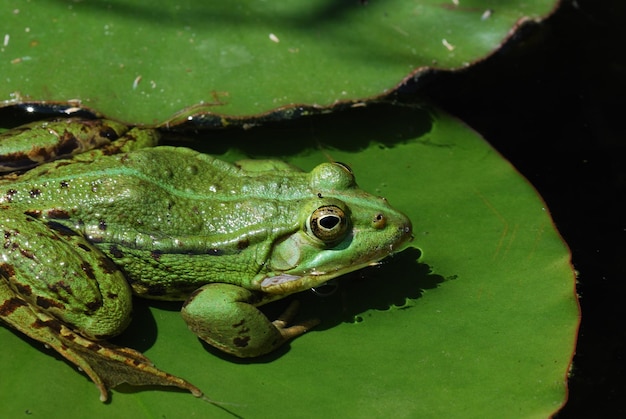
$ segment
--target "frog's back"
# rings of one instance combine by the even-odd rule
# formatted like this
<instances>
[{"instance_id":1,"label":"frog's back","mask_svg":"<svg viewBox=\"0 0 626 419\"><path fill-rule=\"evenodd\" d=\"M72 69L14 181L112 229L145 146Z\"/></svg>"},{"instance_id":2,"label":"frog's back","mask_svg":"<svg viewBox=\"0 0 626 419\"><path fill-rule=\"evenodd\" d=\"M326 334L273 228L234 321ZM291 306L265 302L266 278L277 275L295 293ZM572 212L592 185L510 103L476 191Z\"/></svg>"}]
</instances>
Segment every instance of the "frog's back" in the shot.
<instances>
[{"instance_id":1,"label":"frog's back","mask_svg":"<svg viewBox=\"0 0 626 419\"><path fill-rule=\"evenodd\" d=\"M4 202L14 209L78 231L102 250L119 266L123 266L135 291L146 296L170 299L181 298L200 284L218 280L234 283L242 282L259 272L276 237L299 228L298 213L294 210L300 195L311 195L302 191L303 172L286 169L283 174L270 170L246 170L238 166L186 148L162 146L109 156L87 153L68 160L60 160L37 167L19 176L8 175L0 183Z\"/></svg>"}]
</instances>

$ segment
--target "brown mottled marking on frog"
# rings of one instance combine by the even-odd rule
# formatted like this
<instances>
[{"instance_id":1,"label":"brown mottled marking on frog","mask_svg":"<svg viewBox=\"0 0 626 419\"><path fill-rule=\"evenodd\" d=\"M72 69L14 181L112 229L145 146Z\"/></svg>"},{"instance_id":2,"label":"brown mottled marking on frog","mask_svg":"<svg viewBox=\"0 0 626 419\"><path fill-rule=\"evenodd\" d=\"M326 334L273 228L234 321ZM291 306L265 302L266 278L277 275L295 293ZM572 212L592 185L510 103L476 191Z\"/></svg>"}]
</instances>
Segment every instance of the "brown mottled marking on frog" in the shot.
<instances>
[{"instance_id":1,"label":"brown mottled marking on frog","mask_svg":"<svg viewBox=\"0 0 626 419\"><path fill-rule=\"evenodd\" d=\"M107 126L102 126L99 131L98 133L101 137L109 139L110 141L114 141L118 139L119 137L118 133L112 128Z\"/></svg>"},{"instance_id":2,"label":"brown mottled marking on frog","mask_svg":"<svg viewBox=\"0 0 626 419\"><path fill-rule=\"evenodd\" d=\"M108 258L104 256L103 256L99 259L99 263L98 265L102 270L103 272L107 274L111 274L117 271L118 269L114 262L112 261Z\"/></svg>"},{"instance_id":3,"label":"brown mottled marking on frog","mask_svg":"<svg viewBox=\"0 0 626 419\"><path fill-rule=\"evenodd\" d=\"M32 159L25 153L21 152L17 152L4 155L2 161L3 166L17 170L34 166L38 163Z\"/></svg>"},{"instance_id":4,"label":"brown mottled marking on frog","mask_svg":"<svg viewBox=\"0 0 626 419\"><path fill-rule=\"evenodd\" d=\"M24 296L28 296L32 295L32 288L27 284L15 283L15 287L18 293Z\"/></svg>"},{"instance_id":5,"label":"brown mottled marking on frog","mask_svg":"<svg viewBox=\"0 0 626 419\"><path fill-rule=\"evenodd\" d=\"M87 252L91 252L91 249L86 245L82 243L77 243L78 247Z\"/></svg>"},{"instance_id":6,"label":"brown mottled marking on frog","mask_svg":"<svg viewBox=\"0 0 626 419\"><path fill-rule=\"evenodd\" d=\"M48 285L48 289L54 293L59 295L59 290L62 289L66 293L70 295L73 295L73 290L68 284L63 281L58 281L58 282Z\"/></svg>"},{"instance_id":7,"label":"brown mottled marking on frog","mask_svg":"<svg viewBox=\"0 0 626 419\"><path fill-rule=\"evenodd\" d=\"M9 189L5 195L5 198L7 202L12 202L13 197L18 193L18 191L14 189Z\"/></svg>"},{"instance_id":8,"label":"brown mottled marking on frog","mask_svg":"<svg viewBox=\"0 0 626 419\"><path fill-rule=\"evenodd\" d=\"M60 333L62 329L62 325L59 321L51 319L43 321L39 319L34 322L33 321L32 327L36 329L49 328L56 332L56 333Z\"/></svg>"},{"instance_id":9,"label":"brown mottled marking on frog","mask_svg":"<svg viewBox=\"0 0 626 419\"><path fill-rule=\"evenodd\" d=\"M94 300L96 301L91 301L86 304L86 308L87 307L89 311L94 312L101 308L103 305L103 301L101 300Z\"/></svg>"},{"instance_id":10,"label":"brown mottled marking on frog","mask_svg":"<svg viewBox=\"0 0 626 419\"><path fill-rule=\"evenodd\" d=\"M52 210L48 210L46 214L49 218L58 219L68 219L70 218L70 214L67 210L57 209L50 209Z\"/></svg>"},{"instance_id":11,"label":"brown mottled marking on frog","mask_svg":"<svg viewBox=\"0 0 626 419\"><path fill-rule=\"evenodd\" d=\"M96 278L93 267L87 262L86 263L85 261L81 263L81 268L83 271L87 276L89 278L92 280L95 280Z\"/></svg>"},{"instance_id":12,"label":"brown mottled marking on frog","mask_svg":"<svg viewBox=\"0 0 626 419\"><path fill-rule=\"evenodd\" d=\"M46 224L49 228L64 236L69 237L75 236L79 235L76 232L69 228L64 225L54 221L48 221Z\"/></svg>"},{"instance_id":13,"label":"brown mottled marking on frog","mask_svg":"<svg viewBox=\"0 0 626 419\"><path fill-rule=\"evenodd\" d=\"M64 305L52 299L41 296L36 297L36 304L40 307L44 309L47 309L53 307L61 309L64 309L65 307Z\"/></svg>"},{"instance_id":14,"label":"brown mottled marking on frog","mask_svg":"<svg viewBox=\"0 0 626 419\"><path fill-rule=\"evenodd\" d=\"M233 339L233 344L238 347L247 347L249 343L250 339L250 336L244 336L242 337L237 337Z\"/></svg>"},{"instance_id":15,"label":"brown mottled marking on frog","mask_svg":"<svg viewBox=\"0 0 626 419\"><path fill-rule=\"evenodd\" d=\"M20 251L21 255L29 259L34 259L35 257L34 253L30 250L20 248ZM17 244L16 245L17 247Z\"/></svg>"},{"instance_id":16,"label":"brown mottled marking on frog","mask_svg":"<svg viewBox=\"0 0 626 419\"><path fill-rule=\"evenodd\" d=\"M124 255L122 251L116 246L115 245L111 245L109 248L109 250L112 256L116 258L120 258L124 257Z\"/></svg>"},{"instance_id":17,"label":"brown mottled marking on frog","mask_svg":"<svg viewBox=\"0 0 626 419\"><path fill-rule=\"evenodd\" d=\"M43 213L39 210L28 210L23 213L26 215L35 218L40 218L42 214Z\"/></svg>"},{"instance_id":18,"label":"brown mottled marking on frog","mask_svg":"<svg viewBox=\"0 0 626 419\"><path fill-rule=\"evenodd\" d=\"M102 350L103 348L102 346L94 342L92 342L87 346L87 350L88 349L95 352L96 351Z\"/></svg>"},{"instance_id":19,"label":"brown mottled marking on frog","mask_svg":"<svg viewBox=\"0 0 626 419\"><path fill-rule=\"evenodd\" d=\"M72 152L80 147L80 143L77 139L71 132L65 131L57 144L49 153L45 153L43 147L40 154L45 157L44 158L45 161L50 161L54 157L58 157L72 154Z\"/></svg>"},{"instance_id":20,"label":"brown mottled marking on frog","mask_svg":"<svg viewBox=\"0 0 626 419\"><path fill-rule=\"evenodd\" d=\"M4 264L0 264L0 275L1 275L7 278L13 277L15 274L14 268L13 266L6 263L2 263ZM6 231L5 233L5 237L6 239L8 233Z\"/></svg>"},{"instance_id":21,"label":"brown mottled marking on frog","mask_svg":"<svg viewBox=\"0 0 626 419\"><path fill-rule=\"evenodd\" d=\"M29 306L26 302L19 298L13 297L3 302L0 306L0 316L7 317L11 315L14 311L23 306Z\"/></svg>"}]
</instances>

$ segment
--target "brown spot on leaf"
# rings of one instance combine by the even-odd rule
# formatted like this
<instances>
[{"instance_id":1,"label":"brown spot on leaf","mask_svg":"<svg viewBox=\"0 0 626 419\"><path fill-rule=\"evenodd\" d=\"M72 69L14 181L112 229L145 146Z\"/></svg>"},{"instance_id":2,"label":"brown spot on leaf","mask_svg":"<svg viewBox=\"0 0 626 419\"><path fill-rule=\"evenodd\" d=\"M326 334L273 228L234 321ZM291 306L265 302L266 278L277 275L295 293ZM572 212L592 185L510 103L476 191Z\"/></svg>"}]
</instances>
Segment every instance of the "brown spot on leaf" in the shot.
<instances>
[{"instance_id":1,"label":"brown spot on leaf","mask_svg":"<svg viewBox=\"0 0 626 419\"><path fill-rule=\"evenodd\" d=\"M238 241L237 246L238 250L243 250L249 247L250 243L248 239L246 239Z\"/></svg>"},{"instance_id":2,"label":"brown spot on leaf","mask_svg":"<svg viewBox=\"0 0 626 419\"><path fill-rule=\"evenodd\" d=\"M39 189L32 189L29 191L29 195L34 198L34 197L38 197L41 193L41 190Z\"/></svg>"}]
</instances>

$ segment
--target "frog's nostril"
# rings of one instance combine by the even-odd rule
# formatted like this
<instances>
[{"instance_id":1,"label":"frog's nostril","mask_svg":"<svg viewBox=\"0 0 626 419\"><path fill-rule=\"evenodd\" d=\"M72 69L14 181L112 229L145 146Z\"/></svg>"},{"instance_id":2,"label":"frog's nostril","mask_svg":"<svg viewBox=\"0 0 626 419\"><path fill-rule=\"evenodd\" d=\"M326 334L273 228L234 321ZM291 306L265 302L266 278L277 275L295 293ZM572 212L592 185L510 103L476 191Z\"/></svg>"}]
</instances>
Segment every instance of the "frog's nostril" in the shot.
<instances>
[{"instance_id":1,"label":"frog's nostril","mask_svg":"<svg viewBox=\"0 0 626 419\"><path fill-rule=\"evenodd\" d=\"M409 236L405 239L407 239L407 241L411 241L414 239L414 235L412 233L412 225L409 220L408 222L398 227L403 236Z\"/></svg>"},{"instance_id":2,"label":"frog's nostril","mask_svg":"<svg viewBox=\"0 0 626 419\"><path fill-rule=\"evenodd\" d=\"M399 230L406 234L408 234L412 232L412 226L410 222L404 224L399 227Z\"/></svg>"}]
</instances>

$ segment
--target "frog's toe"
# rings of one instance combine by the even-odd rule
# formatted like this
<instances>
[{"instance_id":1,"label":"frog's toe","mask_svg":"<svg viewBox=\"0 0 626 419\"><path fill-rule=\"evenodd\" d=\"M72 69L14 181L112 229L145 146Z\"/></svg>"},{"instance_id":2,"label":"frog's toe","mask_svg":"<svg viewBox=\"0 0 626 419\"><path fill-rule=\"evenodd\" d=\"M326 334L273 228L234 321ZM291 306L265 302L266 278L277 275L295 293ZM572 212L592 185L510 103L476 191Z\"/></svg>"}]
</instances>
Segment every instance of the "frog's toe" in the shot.
<instances>
[{"instance_id":1,"label":"frog's toe","mask_svg":"<svg viewBox=\"0 0 626 419\"><path fill-rule=\"evenodd\" d=\"M209 344L223 351L242 358L255 357L270 353L291 339L303 334L319 323L316 319L289 325L291 321L295 316L299 306L299 302L292 302L279 318L272 322L255 306L261 300L261 296L254 292L232 284L212 283L202 287L192 294L183 306L181 313L189 327L195 334Z\"/></svg>"},{"instance_id":2,"label":"frog's toe","mask_svg":"<svg viewBox=\"0 0 626 419\"><path fill-rule=\"evenodd\" d=\"M320 323L319 319L311 319L289 326L289 324L295 316L300 306L299 300L293 300L283 313L275 320L272 323L281 334L286 341L301 335L305 333Z\"/></svg>"}]
</instances>

